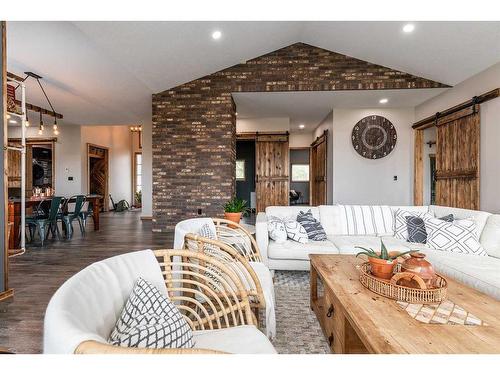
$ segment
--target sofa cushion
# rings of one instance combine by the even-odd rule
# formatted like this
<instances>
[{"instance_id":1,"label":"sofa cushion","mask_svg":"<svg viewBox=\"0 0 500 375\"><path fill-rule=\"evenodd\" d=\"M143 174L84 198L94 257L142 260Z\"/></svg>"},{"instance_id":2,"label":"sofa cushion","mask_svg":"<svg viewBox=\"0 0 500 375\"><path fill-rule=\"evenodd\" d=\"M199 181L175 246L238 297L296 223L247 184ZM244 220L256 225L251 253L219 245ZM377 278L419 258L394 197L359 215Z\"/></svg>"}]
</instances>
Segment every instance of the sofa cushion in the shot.
<instances>
[{"instance_id":1,"label":"sofa cushion","mask_svg":"<svg viewBox=\"0 0 500 375\"><path fill-rule=\"evenodd\" d=\"M500 301L500 259L494 257L484 256L486 257L445 252L437 250L431 250L427 249L422 251L427 255L427 260L432 264L437 272L449 277L489 295Z\"/></svg>"},{"instance_id":2,"label":"sofa cushion","mask_svg":"<svg viewBox=\"0 0 500 375\"><path fill-rule=\"evenodd\" d=\"M325 241L310 241L306 244L301 244L294 241L288 240L284 243L277 243L274 241L270 240L268 247L268 257L274 259L288 259L309 260L308 254L339 254L338 250L333 242L327 240Z\"/></svg>"},{"instance_id":3,"label":"sofa cushion","mask_svg":"<svg viewBox=\"0 0 500 375\"><path fill-rule=\"evenodd\" d=\"M341 213L340 217L343 229L341 234L350 235L392 235L394 232L393 224L394 220L394 216L389 206L361 205L339 205Z\"/></svg>"},{"instance_id":4,"label":"sofa cushion","mask_svg":"<svg viewBox=\"0 0 500 375\"><path fill-rule=\"evenodd\" d=\"M268 267L264 263L260 262L248 262L256 274L260 282L264 297L265 301L265 307L266 311L265 318L266 321L265 328L267 335L271 340L275 338L276 334L276 326L275 303L275 296L273 278L272 274Z\"/></svg>"},{"instance_id":5,"label":"sofa cushion","mask_svg":"<svg viewBox=\"0 0 500 375\"><path fill-rule=\"evenodd\" d=\"M345 234L343 227L342 228L341 210L339 205L320 205L319 208L320 221L324 229L327 236L334 235L340 235Z\"/></svg>"},{"instance_id":6,"label":"sofa cushion","mask_svg":"<svg viewBox=\"0 0 500 375\"><path fill-rule=\"evenodd\" d=\"M193 341L192 330L177 308L166 295L161 294L159 290L143 278L139 278L132 291L110 336L109 341L112 345L141 348L193 348Z\"/></svg>"},{"instance_id":7,"label":"sofa cushion","mask_svg":"<svg viewBox=\"0 0 500 375\"><path fill-rule=\"evenodd\" d=\"M402 239L396 239L395 237L389 236L384 236L382 238L385 244L391 244L391 246L402 252L404 251L411 250L419 250L429 249L428 245L420 243L412 243Z\"/></svg>"},{"instance_id":8,"label":"sofa cushion","mask_svg":"<svg viewBox=\"0 0 500 375\"><path fill-rule=\"evenodd\" d=\"M372 248L376 251L380 251L382 239L383 241L389 251L399 251L401 252L409 250L408 244L404 241L396 239L391 236L386 237L366 236L329 236L329 240L333 242L338 249L340 254L355 254L363 250L356 248L358 246L369 248Z\"/></svg>"},{"instance_id":9,"label":"sofa cushion","mask_svg":"<svg viewBox=\"0 0 500 375\"><path fill-rule=\"evenodd\" d=\"M194 347L201 349L209 349L216 350L228 353L239 354L276 354L276 350L266 336L254 326L250 325L244 325L235 327L212 330L200 330L193 333L195 343Z\"/></svg>"},{"instance_id":10,"label":"sofa cushion","mask_svg":"<svg viewBox=\"0 0 500 375\"><path fill-rule=\"evenodd\" d=\"M487 222L484 228L480 238L481 243L485 249L489 256L500 258L500 215L495 214L488 217Z\"/></svg>"},{"instance_id":11,"label":"sofa cushion","mask_svg":"<svg viewBox=\"0 0 500 375\"><path fill-rule=\"evenodd\" d=\"M491 216L491 213L480 211L449 207L444 206L440 206L431 205L429 208L429 212L433 214L436 217L441 217L450 214L454 215L455 220L466 219L472 219L476 223L478 236L480 237L489 216Z\"/></svg>"}]
</instances>

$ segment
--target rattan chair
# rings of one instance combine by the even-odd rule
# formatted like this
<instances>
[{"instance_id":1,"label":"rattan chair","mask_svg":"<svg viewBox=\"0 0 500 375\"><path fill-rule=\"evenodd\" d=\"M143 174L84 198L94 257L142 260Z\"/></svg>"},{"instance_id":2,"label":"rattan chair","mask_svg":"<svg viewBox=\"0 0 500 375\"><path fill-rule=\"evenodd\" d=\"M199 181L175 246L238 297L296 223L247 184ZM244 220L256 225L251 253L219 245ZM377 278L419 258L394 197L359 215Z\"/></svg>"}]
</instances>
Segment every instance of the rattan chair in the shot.
<instances>
[{"instance_id":1,"label":"rattan chair","mask_svg":"<svg viewBox=\"0 0 500 375\"><path fill-rule=\"evenodd\" d=\"M250 303L246 289L235 271L219 260L214 257L197 252L182 250L156 250L154 253L159 263L167 289L170 300L174 303L194 331L211 330L234 327L244 325L256 325L256 320L250 308ZM120 347L92 340L81 342L75 350L75 354L207 354L223 353L216 350L199 348L185 349L148 349Z\"/></svg>"},{"instance_id":2,"label":"rattan chair","mask_svg":"<svg viewBox=\"0 0 500 375\"><path fill-rule=\"evenodd\" d=\"M250 262L263 262L258 246L253 236L241 225L225 219L213 218L212 219L216 228L217 239L229 245L239 252Z\"/></svg>"}]
</instances>

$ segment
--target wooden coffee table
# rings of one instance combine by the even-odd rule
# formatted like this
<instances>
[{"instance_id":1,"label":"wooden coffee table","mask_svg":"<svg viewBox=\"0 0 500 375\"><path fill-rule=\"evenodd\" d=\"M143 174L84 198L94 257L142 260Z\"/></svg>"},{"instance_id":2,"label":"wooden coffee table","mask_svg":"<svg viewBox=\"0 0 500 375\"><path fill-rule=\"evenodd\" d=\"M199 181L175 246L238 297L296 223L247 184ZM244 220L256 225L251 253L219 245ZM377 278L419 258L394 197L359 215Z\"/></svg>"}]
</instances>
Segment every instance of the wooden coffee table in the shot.
<instances>
[{"instance_id":1,"label":"wooden coffee table","mask_svg":"<svg viewBox=\"0 0 500 375\"><path fill-rule=\"evenodd\" d=\"M433 324L422 323L412 318L404 311L394 301L378 295L364 288L359 281L359 272L355 266L363 262L352 255L310 255L311 265L311 308L316 314L333 353L434 353L438 354L455 353L500 353L500 302L482 293L448 278L448 298L485 322L488 326L476 326ZM324 292L318 295L318 280L322 281Z\"/></svg>"}]
</instances>

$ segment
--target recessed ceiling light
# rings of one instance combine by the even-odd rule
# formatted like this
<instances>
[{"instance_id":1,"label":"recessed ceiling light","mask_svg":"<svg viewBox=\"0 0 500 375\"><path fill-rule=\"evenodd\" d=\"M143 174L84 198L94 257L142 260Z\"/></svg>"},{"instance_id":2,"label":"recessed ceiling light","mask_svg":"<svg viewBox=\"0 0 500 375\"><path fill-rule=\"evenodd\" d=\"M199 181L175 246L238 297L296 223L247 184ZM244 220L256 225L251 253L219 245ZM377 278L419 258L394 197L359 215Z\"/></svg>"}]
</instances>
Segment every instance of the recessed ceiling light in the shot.
<instances>
[{"instance_id":1,"label":"recessed ceiling light","mask_svg":"<svg viewBox=\"0 0 500 375\"><path fill-rule=\"evenodd\" d=\"M215 31L212 33L212 37L215 41L216 40L220 39L222 35L221 31L217 31L219 30Z\"/></svg>"},{"instance_id":2,"label":"recessed ceiling light","mask_svg":"<svg viewBox=\"0 0 500 375\"><path fill-rule=\"evenodd\" d=\"M305 125L304 124L300 124L299 127L300 129L304 129L305 127Z\"/></svg>"},{"instance_id":3,"label":"recessed ceiling light","mask_svg":"<svg viewBox=\"0 0 500 375\"><path fill-rule=\"evenodd\" d=\"M404 25L403 30L405 33L409 33L413 32L415 28L414 24L409 23L409 24Z\"/></svg>"},{"instance_id":4,"label":"recessed ceiling light","mask_svg":"<svg viewBox=\"0 0 500 375\"><path fill-rule=\"evenodd\" d=\"M379 103L381 104L385 104L389 101L388 100L387 98L383 98L379 100Z\"/></svg>"}]
</instances>

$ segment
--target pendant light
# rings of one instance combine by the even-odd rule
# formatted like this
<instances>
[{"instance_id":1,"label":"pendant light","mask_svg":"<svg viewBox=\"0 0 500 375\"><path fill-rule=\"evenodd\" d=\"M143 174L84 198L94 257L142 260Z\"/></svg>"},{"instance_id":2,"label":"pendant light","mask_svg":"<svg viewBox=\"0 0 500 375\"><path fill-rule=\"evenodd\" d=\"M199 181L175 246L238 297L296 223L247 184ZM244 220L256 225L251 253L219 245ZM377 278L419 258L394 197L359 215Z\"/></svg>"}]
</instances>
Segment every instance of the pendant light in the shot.
<instances>
[{"instance_id":1,"label":"pendant light","mask_svg":"<svg viewBox=\"0 0 500 375\"><path fill-rule=\"evenodd\" d=\"M42 112L40 112L40 120L38 134L41 135L43 134L44 126L43 121Z\"/></svg>"},{"instance_id":2,"label":"pendant light","mask_svg":"<svg viewBox=\"0 0 500 375\"><path fill-rule=\"evenodd\" d=\"M58 135L59 133L58 127L56 114L54 112L54 118L53 131L55 135Z\"/></svg>"},{"instance_id":3,"label":"pendant light","mask_svg":"<svg viewBox=\"0 0 500 375\"><path fill-rule=\"evenodd\" d=\"M25 123L25 127L29 127L30 125L28 116L28 112L26 111Z\"/></svg>"}]
</instances>

